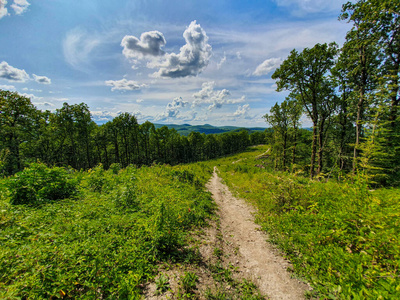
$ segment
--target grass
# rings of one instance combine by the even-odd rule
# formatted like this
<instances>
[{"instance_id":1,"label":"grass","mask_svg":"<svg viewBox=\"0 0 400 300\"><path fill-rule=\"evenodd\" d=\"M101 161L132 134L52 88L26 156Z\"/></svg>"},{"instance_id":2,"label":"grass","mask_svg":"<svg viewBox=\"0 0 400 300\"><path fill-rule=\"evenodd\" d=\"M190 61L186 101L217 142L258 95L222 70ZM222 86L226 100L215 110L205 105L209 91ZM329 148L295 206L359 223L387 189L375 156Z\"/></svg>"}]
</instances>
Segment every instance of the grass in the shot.
<instances>
[{"instance_id":1,"label":"grass","mask_svg":"<svg viewBox=\"0 0 400 300\"><path fill-rule=\"evenodd\" d=\"M207 162L175 167L157 165L138 169L131 167L121 170L117 164L106 171L100 166L84 172L77 172L72 170L52 172L40 167L40 183L36 172L28 171L15 177L0 180L0 299L80 298L85 299L141 299L144 284L157 278L157 265L164 263L195 264L196 256L188 245L190 230L206 225L208 218L213 215L215 207L209 193L204 191L204 185L210 177L214 166L218 167L221 176L235 193L258 207L257 221L293 263L293 271L312 285L315 291L308 296L329 299L400 299L400 189L380 189L372 191L361 177L353 181L329 182L314 181L287 173L278 173L264 168L266 158L255 158L266 151L268 147L254 147L243 153ZM232 284L231 271L220 264L223 254L219 248L214 248L214 255L218 262L209 268L219 281ZM242 299L259 299L254 286L244 281L236 284ZM187 273L182 279L182 291L188 299L195 296L196 280ZM208 290L204 296L208 299L237 299L231 293L217 288ZM57 184L57 190L74 187L74 192L62 194L67 199L55 200L53 182ZM168 278L163 278L156 281L160 294L168 288ZM21 201L27 190L38 196ZM63 181L54 181L56 172L61 172ZM18 176L26 181L16 182ZM184 277L189 285L184 288ZM14 193L19 187L23 193ZM62 182L71 182L72 186Z\"/></svg>"},{"instance_id":2,"label":"grass","mask_svg":"<svg viewBox=\"0 0 400 300\"><path fill-rule=\"evenodd\" d=\"M391 299L400 298L400 241L398 233L400 229L400 189L382 189L371 192L363 179L359 178L353 182L336 182L332 180L328 182L311 181L303 177L284 173L279 173L261 168L262 160L255 157L266 151L266 147L259 147L239 155L209 162L210 166L217 165L221 175L233 191L258 207L258 221L276 244L284 251L293 264L294 271L313 285L317 296L329 299Z\"/></svg>"},{"instance_id":3,"label":"grass","mask_svg":"<svg viewBox=\"0 0 400 300\"><path fill-rule=\"evenodd\" d=\"M1 188L0 203L0 299L20 298L27 299L67 298L140 299L143 284L150 279L155 277L157 264L163 261L184 260L186 255L187 231L196 226L203 226L215 208L210 196L202 187L210 171L200 166L185 166L173 168L165 166L157 166L138 169L131 167L123 170L113 169L105 171L100 166L86 172L75 172L69 175L79 183L79 193L72 198L49 202L39 205L10 205L10 195L5 188ZM13 178L1 180L2 187Z\"/></svg>"}]
</instances>

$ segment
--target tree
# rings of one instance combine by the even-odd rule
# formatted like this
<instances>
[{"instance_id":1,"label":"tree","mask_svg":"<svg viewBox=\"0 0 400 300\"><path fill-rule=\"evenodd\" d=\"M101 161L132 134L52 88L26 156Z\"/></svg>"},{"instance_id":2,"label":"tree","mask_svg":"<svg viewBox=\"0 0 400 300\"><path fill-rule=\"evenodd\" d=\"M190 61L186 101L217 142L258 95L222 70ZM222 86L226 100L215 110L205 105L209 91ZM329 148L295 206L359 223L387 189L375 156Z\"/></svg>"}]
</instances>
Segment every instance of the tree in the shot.
<instances>
[{"instance_id":1,"label":"tree","mask_svg":"<svg viewBox=\"0 0 400 300\"><path fill-rule=\"evenodd\" d=\"M338 52L336 43L328 44L316 44L312 49L306 48L299 54L294 48L289 56L273 74L272 78L277 80L277 91L287 90L291 91L302 105L309 118L312 120L313 126L312 148L310 168L310 177L313 178L315 174L315 163L318 144L318 172L322 171L322 158L325 139L328 118L334 109L336 98L334 97L333 88L327 76L328 72L335 63L335 58Z\"/></svg>"},{"instance_id":2,"label":"tree","mask_svg":"<svg viewBox=\"0 0 400 300\"><path fill-rule=\"evenodd\" d=\"M353 23L352 29L346 37L346 43L361 51L358 60L355 58L359 65L358 80L368 88L369 80L375 84L371 88L371 93L375 100L369 113L371 116L368 122L375 122L374 130L369 130L369 134L380 135L373 139L374 144L381 143L381 149L386 149L387 153L391 152L391 159L379 160L369 159L368 161L391 161L390 165L392 170L400 157L400 150L396 150L400 142L399 132L400 126L399 118L400 88L400 6L399 1L383 0L361 0L354 3L348 3L344 5L341 17ZM357 131L356 137L355 158L357 153L356 149L360 142ZM359 108L362 103L364 90L360 89L360 95ZM356 168L357 159L354 159L354 171ZM380 111L379 118L375 118L377 111ZM367 135L366 141L372 141ZM356 127L360 126L357 118ZM368 76L372 77L371 81ZM359 147L365 149L367 147ZM365 158L363 164L365 165Z\"/></svg>"},{"instance_id":3,"label":"tree","mask_svg":"<svg viewBox=\"0 0 400 300\"><path fill-rule=\"evenodd\" d=\"M22 160L20 150L21 144L29 139L29 134L33 121L36 109L28 98L21 96L17 93L3 90L0 90L0 143L1 149L9 149L4 151L8 152L7 159L4 168L7 174L12 174L22 169Z\"/></svg>"},{"instance_id":4,"label":"tree","mask_svg":"<svg viewBox=\"0 0 400 300\"><path fill-rule=\"evenodd\" d=\"M376 83L379 52L373 37L371 34L372 23L365 23L363 20L368 12L357 8L359 4L348 3L343 5L343 11L340 18L353 22L353 26L346 36L346 41L343 47L339 61L339 68L343 69L347 72L343 77L347 79L349 85L353 88L353 93L350 93L349 101L355 99L355 110L356 118L355 123L356 127L353 160L353 172L356 172L360 140L363 135L363 125L365 122L365 116L366 110L369 106L371 101L368 96L375 91Z\"/></svg>"},{"instance_id":5,"label":"tree","mask_svg":"<svg viewBox=\"0 0 400 300\"><path fill-rule=\"evenodd\" d=\"M139 135L142 151L140 162L145 164L149 164L151 163L151 159L150 154L151 153L150 148L150 137L153 132L155 132L155 128L153 123L147 121L145 122L139 126Z\"/></svg>"},{"instance_id":6,"label":"tree","mask_svg":"<svg viewBox=\"0 0 400 300\"><path fill-rule=\"evenodd\" d=\"M275 166L277 166L278 157L282 156L282 168L285 169L286 167L287 151L287 147L289 132L290 123L289 112L289 102L286 100L279 105L277 102L270 110L270 113L265 115L264 118L272 127L274 131L274 135L275 139L274 145L276 158ZM278 154L282 153L282 155Z\"/></svg>"},{"instance_id":7,"label":"tree","mask_svg":"<svg viewBox=\"0 0 400 300\"><path fill-rule=\"evenodd\" d=\"M68 103L64 103L62 109L57 109L55 113L51 116L50 121L56 133L55 137L58 141L58 151L57 149L58 160L64 164L70 165L77 169L92 167L91 156L92 156L91 151L91 134L95 126L94 122L91 119L91 115L88 106L84 103L69 105Z\"/></svg>"},{"instance_id":8,"label":"tree","mask_svg":"<svg viewBox=\"0 0 400 300\"><path fill-rule=\"evenodd\" d=\"M292 94L284 100L280 105L277 103L271 108L270 113L265 115L264 117L267 123L271 125L274 132L275 141L274 145L275 149L274 153L277 158L282 157L282 168L287 169L288 153L289 149L292 148L292 156L291 163L295 164L296 151L298 132L299 122L302 111L302 107L296 99L295 95Z\"/></svg>"}]
</instances>

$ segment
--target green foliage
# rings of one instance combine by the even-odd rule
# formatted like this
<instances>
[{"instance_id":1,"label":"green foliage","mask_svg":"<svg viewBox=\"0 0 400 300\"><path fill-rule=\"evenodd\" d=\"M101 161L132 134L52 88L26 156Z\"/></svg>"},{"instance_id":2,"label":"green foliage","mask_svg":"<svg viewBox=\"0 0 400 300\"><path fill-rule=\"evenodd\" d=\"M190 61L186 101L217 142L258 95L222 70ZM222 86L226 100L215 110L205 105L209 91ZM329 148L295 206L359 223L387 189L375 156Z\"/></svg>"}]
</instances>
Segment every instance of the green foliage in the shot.
<instances>
[{"instance_id":1,"label":"green foliage","mask_svg":"<svg viewBox=\"0 0 400 300\"><path fill-rule=\"evenodd\" d=\"M65 169L57 167L50 168L41 163L33 163L22 171L17 173L6 182L11 195L10 200L10 204L22 204L35 205L57 200L68 198L76 194L77 190L77 181L70 178Z\"/></svg>"},{"instance_id":2,"label":"green foliage","mask_svg":"<svg viewBox=\"0 0 400 300\"><path fill-rule=\"evenodd\" d=\"M399 217L400 213L400 194L398 189L380 189L372 192L368 184L368 179L361 175L342 182L331 180L327 182L309 180L303 177L269 171L256 166L259 162L258 155L265 152L265 146L256 151L214 161L209 164L218 165L220 174L230 187L242 197L247 199L258 207L258 221L271 238L286 254L293 264L294 271L311 283L315 291L315 296L328 299L396 299L400 297L400 278L398 273L400 257L400 240L397 233L400 229Z\"/></svg>"},{"instance_id":3,"label":"green foliage","mask_svg":"<svg viewBox=\"0 0 400 300\"><path fill-rule=\"evenodd\" d=\"M93 168L88 170L87 175L82 183L83 187L87 188L93 192L101 192L103 188L107 181L107 178L103 175L105 175L105 171L102 164L99 164L99 165ZM111 170L114 173L115 168Z\"/></svg>"},{"instance_id":4,"label":"green foliage","mask_svg":"<svg viewBox=\"0 0 400 300\"><path fill-rule=\"evenodd\" d=\"M159 295L164 293L168 290L170 285L169 284L169 277L163 274L162 274L155 280L156 286L156 294Z\"/></svg>"},{"instance_id":5,"label":"green foliage","mask_svg":"<svg viewBox=\"0 0 400 300\"><path fill-rule=\"evenodd\" d=\"M113 173L114 174L118 174L118 172L122 169L121 164L117 163L112 163L114 164L111 164L109 168Z\"/></svg>"},{"instance_id":6,"label":"green foliage","mask_svg":"<svg viewBox=\"0 0 400 300\"><path fill-rule=\"evenodd\" d=\"M144 167L139 169L132 167L120 170L117 175L112 169L106 171L100 166L91 170L71 173L75 180L81 182L79 195L73 199L67 199L38 207L9 205L10 196L0 189L0 275L0 299L16 298L29 299L70 298L75 299L141 299L143 284L156 276L157 263L176 260L185 261L186 257L187 234L195 226L204 225L215 209L209 194L189 183L175 180L173 174L175 169L165 166ZM207 172L196 166L183 166L178 168L193 173L198 170L200 174ZM196 172L196 178L204 183L203 174L198 177ZM0 184L9 180L2 179Z\"/></svg>"},{"instance_id":7,"label":"green foliage","mask_svg":"<svg viewBox=\"0 0 400 300\"><path fill-rule=\"evenodd\" d=\"M5 175L6 171L6 169L7 159L10 153L10 152L7 148L0 150L0 176L3 177Z\"/></svg>"},{"instance_id":8,"label":"green foliage","mask_svg":"<svg viewBox=\"0 0 400 300\"><path fill-rule=\"evenodd\" d=\"M190 294L193 293L196 288L196 285L198 281L198 277L195 273L191 272L185 272L180 281L183 289L186 294Z\"/></svg>"}]
</instances>

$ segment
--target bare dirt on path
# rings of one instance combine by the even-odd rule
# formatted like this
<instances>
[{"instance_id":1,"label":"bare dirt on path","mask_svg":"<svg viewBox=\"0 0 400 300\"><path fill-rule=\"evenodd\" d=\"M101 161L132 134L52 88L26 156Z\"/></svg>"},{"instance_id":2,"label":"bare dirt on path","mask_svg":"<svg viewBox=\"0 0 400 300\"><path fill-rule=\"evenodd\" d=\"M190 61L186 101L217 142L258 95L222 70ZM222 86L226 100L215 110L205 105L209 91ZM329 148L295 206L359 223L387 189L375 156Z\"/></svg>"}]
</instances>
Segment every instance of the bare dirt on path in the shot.
<instances>
[{"instance_id":1,"label":"bare dirt on path","mask_svg":"<svg viewBox=\"0 0 400 300\"><path fill-rule=\"evenodd\" d=\"M251 206L242 200L234 197L217 173L217 169L215 166L213 176L207 186L219 208L220 222L220 229L225 244L229 244L233 249L237 249L238 255L236 259L236 265L239 270L239 276L247 277L258 286L261 293L271 299L305 299L304 294L310 287L296 279L291 277L291 273L287 270L290 265L271 244L267 242L268 237L254 221L254 217L255 209Z\"/></svg>"}]
</instances>

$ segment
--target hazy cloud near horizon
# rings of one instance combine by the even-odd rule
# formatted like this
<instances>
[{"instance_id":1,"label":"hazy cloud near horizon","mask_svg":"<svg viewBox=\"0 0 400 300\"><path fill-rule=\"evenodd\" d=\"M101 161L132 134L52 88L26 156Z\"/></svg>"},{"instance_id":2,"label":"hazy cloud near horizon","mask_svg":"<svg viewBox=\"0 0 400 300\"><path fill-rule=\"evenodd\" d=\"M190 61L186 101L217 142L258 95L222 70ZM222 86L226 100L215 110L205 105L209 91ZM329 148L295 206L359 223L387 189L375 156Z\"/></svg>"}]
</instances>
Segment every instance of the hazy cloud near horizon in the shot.
<instances>
[{"instance_id":1,"label":"hazy cloud near horizon","mask_svg":"<svg viewBox=\"0 0 400 300\"><path fill-rule=\"evenodd\" d=\"M146 85L144 85L132 80L128 80L124 78L120 80L109 80L105 81L105 84L108 86L112 86L111 91L120 90L137 90L145 86Z\"/></svg>"},{"instance_id":2,"label":"hazy cloud near horizon","mask_svg":"<svg viewBox=\"0 0 400 300\"><path fill-rule=\"evenodd\" d=\"M188 104L188 102L183 100L181 97L176 97L178 98L172 99L174 100L166 105L165 111L160 114L156 115L155 121L163 121L177 118L180 113L180 109L184 107Z\"/></svg>"}]
</instances>

